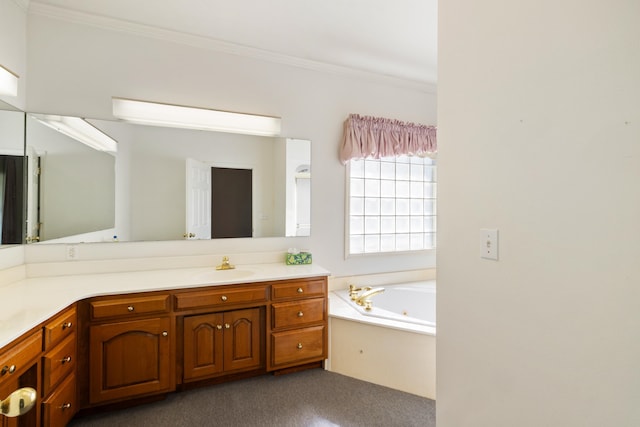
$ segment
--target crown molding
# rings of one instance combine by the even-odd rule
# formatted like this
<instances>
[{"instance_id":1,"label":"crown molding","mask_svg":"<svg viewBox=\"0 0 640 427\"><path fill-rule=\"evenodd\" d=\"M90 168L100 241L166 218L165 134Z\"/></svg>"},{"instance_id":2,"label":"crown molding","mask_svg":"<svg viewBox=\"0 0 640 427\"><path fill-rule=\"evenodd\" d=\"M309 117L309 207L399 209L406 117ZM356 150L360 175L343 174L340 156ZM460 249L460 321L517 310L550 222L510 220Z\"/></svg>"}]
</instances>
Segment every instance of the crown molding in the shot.
<instances>
[{"instance_id":1,"label":"crown molding","mask_svg":"<svg viewBox=\"0 0 640 427\"><path fill-rule=\"evenodd\" d=\"M200 48L222 53L251 58L308 70L350 77L365 80L370 82L390 85L435 94L436 90L436 84L401 78L349 67L301 58L265 50L186 33L126 21L52 6L28 0L13 0L17 2L30 2L29 13L68 22L169 42Z\"/></svg>"}]
</instances>

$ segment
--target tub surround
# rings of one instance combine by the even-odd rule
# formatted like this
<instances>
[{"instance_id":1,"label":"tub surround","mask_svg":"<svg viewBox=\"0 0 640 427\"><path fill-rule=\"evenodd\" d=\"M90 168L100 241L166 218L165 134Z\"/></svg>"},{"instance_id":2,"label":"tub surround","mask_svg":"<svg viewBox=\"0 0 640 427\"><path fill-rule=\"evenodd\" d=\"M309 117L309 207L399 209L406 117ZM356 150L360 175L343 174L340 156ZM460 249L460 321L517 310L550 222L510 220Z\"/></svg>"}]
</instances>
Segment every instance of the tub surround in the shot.
<instances>
[{"instance_id":1,"label":"tub surround","mask_svg":"<svg viewBox=\"0 0 640 427\"><path fill-rule=\"evenodd\" d=\"M363 315L350 303L342 298L336 293L348 288L349 283L365 286L384 286L420 280L431 281L435 276L435 270L414 271L330 279L329 308L330 347L327 369L333 372L425 397L432 399L436 399L436 362L435 358L436 338L436 328L412 323Z\"/></svg>"}]
</instances>

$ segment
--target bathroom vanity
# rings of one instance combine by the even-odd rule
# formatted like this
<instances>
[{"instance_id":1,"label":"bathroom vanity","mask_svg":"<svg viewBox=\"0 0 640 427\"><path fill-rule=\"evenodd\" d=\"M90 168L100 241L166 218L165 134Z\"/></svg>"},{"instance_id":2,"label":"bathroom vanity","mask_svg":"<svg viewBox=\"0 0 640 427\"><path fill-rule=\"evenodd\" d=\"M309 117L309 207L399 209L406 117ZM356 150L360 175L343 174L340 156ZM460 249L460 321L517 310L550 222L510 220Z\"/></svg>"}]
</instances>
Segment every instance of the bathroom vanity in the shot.
<instances>
[{"instance_id":1,"label":"bathroom vanity","mask_svg":"<svg viewBox=\"0 0 640 427\"><path fill-rule=\"evenodd\" d=\"M327 272L315 266L295 267L274 266L271 272L252 274L250 278L226 280L190 280L186 277L207 277L189 274L190 270L123 273L104 275L66 276L70 304L0 348L0 395L9 395L15 388L29 386L38 389L38 405L27 414L17 418L0 417L0 426L64 426L79 410L91 410L108 405L128 405L162 396L173 391L274 372L279 373L311 367L320 367L327 356ZM64 284L65 276L55 278L27 279L24 286L45 289ZM110 288L103 284L119 278ZM26 307L21 313L27 319L30 315Z\"/></svg>"}]
</instances>

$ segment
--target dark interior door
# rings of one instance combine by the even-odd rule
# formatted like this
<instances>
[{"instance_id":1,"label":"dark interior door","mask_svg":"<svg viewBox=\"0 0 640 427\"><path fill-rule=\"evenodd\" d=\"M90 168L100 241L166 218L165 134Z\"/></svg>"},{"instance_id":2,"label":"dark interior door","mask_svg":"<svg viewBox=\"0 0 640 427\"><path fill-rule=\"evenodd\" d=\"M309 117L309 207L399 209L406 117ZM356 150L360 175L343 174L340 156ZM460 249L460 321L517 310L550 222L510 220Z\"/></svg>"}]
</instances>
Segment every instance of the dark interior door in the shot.
<instances>
[{"instance_id":1,"label":"dark interior door","mask_svg":"<svg viewBox=\"0 0 640 427\"><path fill-rule=\"evenodd\" d=\"M19 244L23 243L25 201L24 194L24 157L20 156L0 155L0 184L2 188L0 192L0 210L3 215L0 215L1 229L1 244Z\"/></svg>"},{"instance_id":2,"label":"dark interior door","mask_svg":"<svg viewBox=\"0 0 640 427\"><path fill-rule=\"evenodd\" d=\"M212 231L212 238L252 237L252 169L237 169L212 167L212 219L211 223Z\"/></svg>"}]
</instances>

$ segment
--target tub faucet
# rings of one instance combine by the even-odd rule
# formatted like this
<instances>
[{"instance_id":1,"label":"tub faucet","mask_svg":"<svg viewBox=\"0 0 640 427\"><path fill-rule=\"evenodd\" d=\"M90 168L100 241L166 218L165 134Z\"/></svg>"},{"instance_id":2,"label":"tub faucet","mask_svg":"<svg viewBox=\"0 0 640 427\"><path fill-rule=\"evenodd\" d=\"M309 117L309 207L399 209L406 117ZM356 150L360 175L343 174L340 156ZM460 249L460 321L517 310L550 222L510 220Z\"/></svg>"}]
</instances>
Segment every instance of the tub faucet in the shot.
<instances>
[{"instance_id":1,"label":"tub faucet","mask_svg":"<svg viewBox=\"0 0 640 427\"><path fill-rule=\"evenodd\" d=\"M370 310L372 307L371 297L379 294L384 292L386 288L379 287L381 288L371 288L367 290L360 295L355 299L356 304L361 305L359 306L364 306L366 310Z\"/></svg>"},{"instance_id":2,"label":"tub faucet","mask_svg":"<svg viewBox=\"0 0 640 427\"><path fill-rule=\"evenodd\" d=\"M228 256L224 256L222 259L222 261L221 265L216 266L216 270L226 270L233 269L236 267L235 266L230 264Z\"/></svg>"},{"instance_id":3,"label":"tub faucet","mask_svg":"<svg viewBox=\"0 0 640 427\"><path fill-rule=\"evenodd\" d=\"M350 284L349 287L349 296L353 302L354 301L358 298L358 293L361 291L367 291L373 289L370 287L358 287L354 284Z\"/></svg>"}]
</instances>

